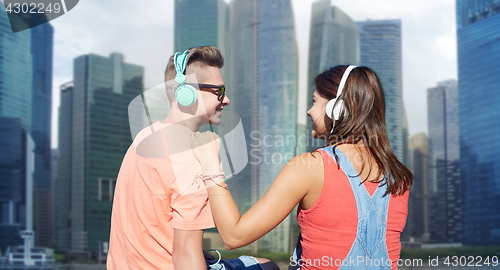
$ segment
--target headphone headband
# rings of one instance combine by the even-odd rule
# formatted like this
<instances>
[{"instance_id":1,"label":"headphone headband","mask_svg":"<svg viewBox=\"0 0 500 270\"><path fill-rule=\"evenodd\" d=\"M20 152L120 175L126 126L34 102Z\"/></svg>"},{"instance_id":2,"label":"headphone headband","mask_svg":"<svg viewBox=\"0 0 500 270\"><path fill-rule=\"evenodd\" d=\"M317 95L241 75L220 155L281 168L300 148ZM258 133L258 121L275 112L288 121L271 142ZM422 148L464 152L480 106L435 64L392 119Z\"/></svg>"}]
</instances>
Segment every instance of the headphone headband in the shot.
<instances>
[{"instance_id":1,"label":"headphone headband","mask_svg":"<svg viewBox=\"0 0 500 270\"><path fill-rule=\"evenodd\" d=\"M342 76L338 89L337 93L335 98L331 99L327 104L326 107L326 113L329 118L334 120L338 120L339 119L340 113L343 107L343 101L341 100L340 99L336 106L335 105L336 101L341 95L346 82L349 75L352 70L358 66L350 65L349 65Z\"/></svg>"},{"instance_id":2,"label":"headphone headband","mask_svg":"<svg viewBox=\"0 0 500 270\"><path fill-rule=\"evenodd\" d=\"M194 104L197 100L197 96L196 89L190 85L186 85L186 76L184 73L186 68L187 62L187 57L190 50L186 50L184 53L176 52L173 57L174 57L174 66L176 71L175 82L179 84L179 86L174 86L172 90L175 90L175 96L178 103L183 106L190 106Z\"/></svg>"},{"instance_id":3,"label":"headphone headband","mask_svg":"<svg viewBox=\"0 0 500 270\"><path fill-rule=\"evenodd\" d=\"M180 85L184 84L186 80L186 76L184 74L187 63L187 58L189 51L190 50L186 50L184 53L176 52L174 55L174 66L176 71L176 75L175 79L176 83L180 84Z\"/></svg>"}]
</instances>

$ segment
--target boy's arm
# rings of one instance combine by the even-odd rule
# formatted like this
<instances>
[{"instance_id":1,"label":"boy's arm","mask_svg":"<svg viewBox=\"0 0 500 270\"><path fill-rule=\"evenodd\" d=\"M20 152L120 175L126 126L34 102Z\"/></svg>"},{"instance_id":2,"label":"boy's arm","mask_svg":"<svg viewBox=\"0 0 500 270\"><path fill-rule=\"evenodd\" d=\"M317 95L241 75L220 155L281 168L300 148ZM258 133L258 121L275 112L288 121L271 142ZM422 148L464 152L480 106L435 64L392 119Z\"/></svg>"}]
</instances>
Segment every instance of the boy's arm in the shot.
<instances>
[{"instance_id":1,"label":"boy's arm","mask_svg":"<svg viewBox=\"0 0 500 270\"><path fill-rule=\"evenodd\" d=\"M186 230L174 229L173 249L172 253L173 262L175 270L206 270L207 268L204 257L202 248L203 230Z\"/></svg>"}]
</instances>

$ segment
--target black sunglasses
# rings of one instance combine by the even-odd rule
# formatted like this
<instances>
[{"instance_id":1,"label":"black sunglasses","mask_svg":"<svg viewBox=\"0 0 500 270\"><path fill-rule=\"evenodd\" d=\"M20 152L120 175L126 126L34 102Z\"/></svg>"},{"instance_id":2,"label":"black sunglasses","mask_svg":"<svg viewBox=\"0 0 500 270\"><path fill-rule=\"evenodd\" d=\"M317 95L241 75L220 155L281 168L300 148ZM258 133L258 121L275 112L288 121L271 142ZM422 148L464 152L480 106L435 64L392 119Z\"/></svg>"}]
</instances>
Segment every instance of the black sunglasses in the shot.
<instances>
[{"instance_id":1,"label":"black sunglasses","mask_svg":"<svg viewBox=\"0 0 500 270\"><path fill-rule=\"evenodd\" d=\"M199 84L187 83L185 84L190 85L196 88L199 88L200 91L207 91L212 93L218 96L218 101L222 101L224 99L225 95L225 87L224 85L220 86L221 85L203 84ZM212 90L210 89L215 89L214 88L219 90Z\"/></svg>"}]
</instances>

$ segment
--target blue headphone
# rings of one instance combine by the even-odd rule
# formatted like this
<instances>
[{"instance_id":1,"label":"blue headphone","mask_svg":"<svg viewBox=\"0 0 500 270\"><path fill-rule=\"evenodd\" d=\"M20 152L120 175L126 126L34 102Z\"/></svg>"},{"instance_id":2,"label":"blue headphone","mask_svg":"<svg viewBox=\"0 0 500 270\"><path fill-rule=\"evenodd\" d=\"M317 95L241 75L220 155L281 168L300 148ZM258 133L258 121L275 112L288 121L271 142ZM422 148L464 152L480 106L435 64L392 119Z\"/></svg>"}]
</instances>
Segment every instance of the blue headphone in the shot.
<instances>
[{"instance_id":1,"label":"blue headphone","mask_svg":"<svg viewBox=\"0 0 500 270\"><path fill-rule=\"evenodd\" d=\"M187 62L187 57L190 50L186 50L184 53L176 52L173 57L174 57L174 66L176 71L175 82L180 85L173 87L175 94L176 99L179 104L183 106L190 106L194 104L197 100L197 96L196 89L192 86L186 84L186 77L184 74L186 68Z\"/></svg>"}]
</instances>

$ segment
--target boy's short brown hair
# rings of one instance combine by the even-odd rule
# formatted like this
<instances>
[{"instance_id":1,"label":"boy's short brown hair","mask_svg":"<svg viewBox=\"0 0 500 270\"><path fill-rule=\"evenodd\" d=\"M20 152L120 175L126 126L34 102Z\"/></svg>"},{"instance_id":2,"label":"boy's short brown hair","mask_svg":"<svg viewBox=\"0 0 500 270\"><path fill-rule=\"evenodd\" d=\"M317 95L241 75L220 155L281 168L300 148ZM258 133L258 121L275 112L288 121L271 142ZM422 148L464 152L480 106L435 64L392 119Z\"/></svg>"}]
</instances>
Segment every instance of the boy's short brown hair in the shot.
<instances>
[{"instance_id":1,"label":"boy's short brown hair","mask_svg":"<svg viewBox=\"0 0 500 270\"><path fill-rule=\"evenodd\" d=\"M190 83L202 83L209 79L204 71L207 66L222 68L224 62L223 57L221 51L217 48L213 46L202 46L200 47L196 47L190 48L187 58L187 62L186 69L184 73L185 75L195 73L198 81ZM174 65L174 57L172 56L169 61L166 68L164 77L166 85L166 90L167 96L171 102L176 99L171 88L177 84L173 81L176 75L176 71Z\"/></svg>"}]
</instances>

